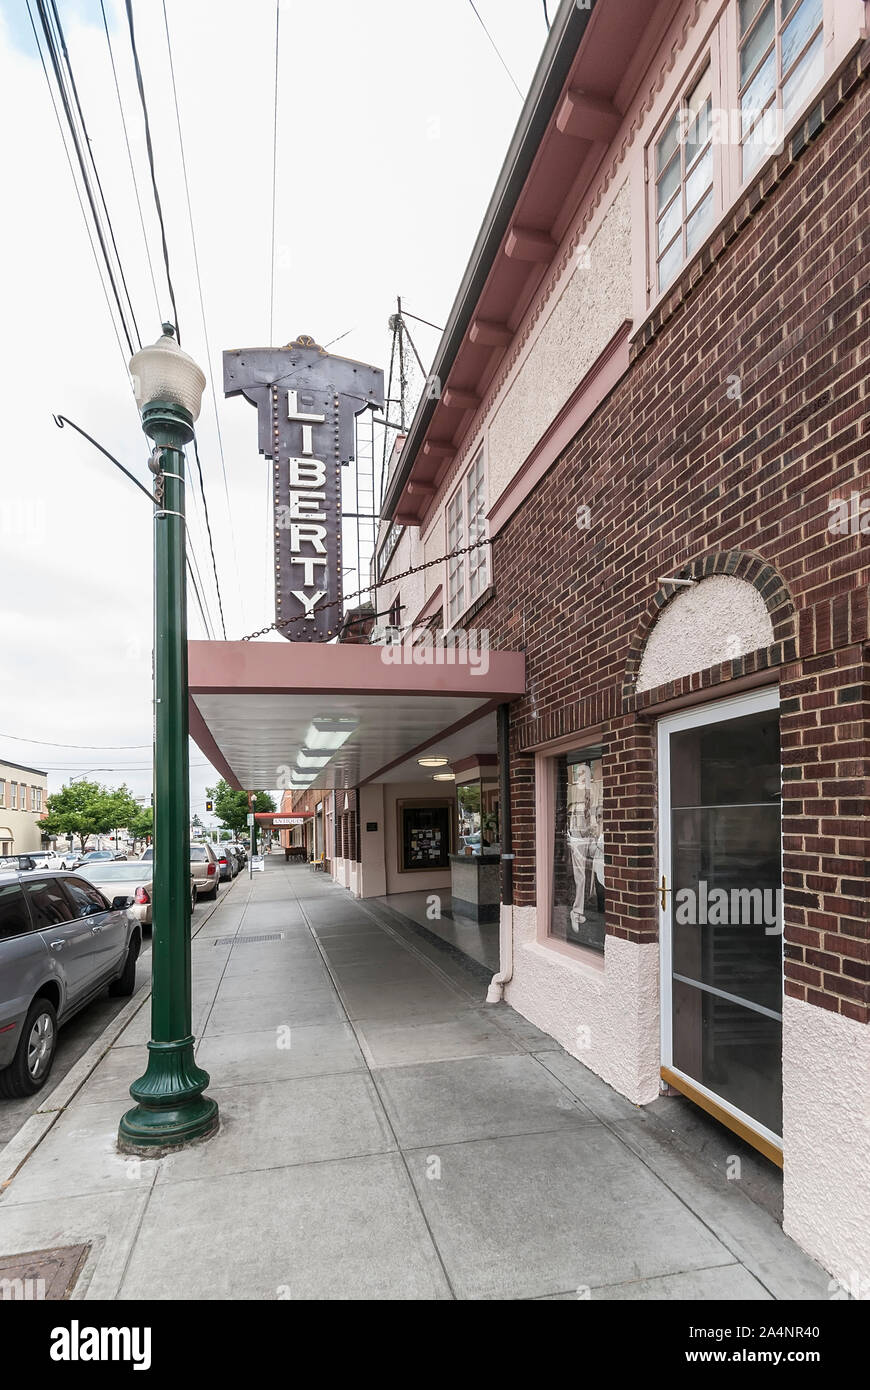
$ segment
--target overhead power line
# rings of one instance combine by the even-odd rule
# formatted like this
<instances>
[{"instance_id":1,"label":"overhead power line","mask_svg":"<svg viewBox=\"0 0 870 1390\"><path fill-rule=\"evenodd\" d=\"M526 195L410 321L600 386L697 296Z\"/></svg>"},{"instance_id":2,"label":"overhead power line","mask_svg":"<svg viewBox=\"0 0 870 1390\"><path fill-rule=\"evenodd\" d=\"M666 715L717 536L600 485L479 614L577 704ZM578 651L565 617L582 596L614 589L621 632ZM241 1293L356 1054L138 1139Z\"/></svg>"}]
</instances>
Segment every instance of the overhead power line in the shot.
<instances>
[{"instance_id":1,"label":"overhead power line","mask_svg":"<svg viewBox=\"0 0 870 1390\"><path fill-rule=\"evenodd\" d=\"M523 99L523 94L500 51L475 5L473 0L469 0L470 5L500 62L521 99Z\"/></svg>"},{"instance_id":2,"label":"overhead power line","mask_svg":"<svg viewBox=\"0 0 870 1390\"><path fill-rule=\"evenodd\" d=\"M77 121L73 105L81 115L68 60L66 64L69 81L65 75L58 44L65 49L58 19L56 33L46 0L35 0L45 44L88 204L94 229L130 355L134 353L138 334L128 293L126 306L122 286L126 295L126 286L119 260L112 225L99 183L99 177L89 146L86 128ZM106 227L98 205L99 200L103 205ZM110 251L110 241L115 254Z\"/></svg>"},{"instance_id":3,"label":"overhead power line","mask_svg":"<svg viewBox=\"0 0 870 1390\"><path fill-rule=\"evenodd\" d=\"M80 209L112 326L121 357L125 377L130 385L127 361L112 304L112 298L106 283L107 268L104 259L101 263L100 256L82 196L64 131L62 118L54 92L30 4L30 0L26 0L28 13L36 47L57 124L61 142L67 162L73 186Z\"/></svg>"},{"instance_id":4,"label":"overhead power line","mask_svg":"<svg viewBox=\"0 0 870 1390\"><path fill-rule=\"evenodd\" d=\"M161 201L157 184L151 129L142 73L136 41L132 5L132 0L125 0L125 5L137 84L144 123L146 145L152 188L161 234L162 251L169 296L172 307L178 343L181 345L181 334L173 284L171 275L166 231Z\"/></svg>"},{"instance_id":5,"label":"overhead power line","mask_svg":"<svg viewBox=\"0 0 870 1390\"><path fill-rule=\"evenodd\" d=\"M234 523L229 493L226 461L216 393L212 376L212 357L197 244L175 73L171 37L165 0L163 0L163 14L178 139L186 198L186 202L203 332L209 369L209 386L212 402L227 509L237 586L240 593L241 587ZM210 524L203 489L203 500L210 545L214 557ZM221 623L223 628L223 608L218 585L218 600L221 611ZM215 579L217 585L217 570L215 564ZM197 463L199 467L198 445L197 450Z\"/></svg>"},{"instance_id":6,"label":"overhead power line","mask_svg":"<svg viewBox=\"0 0 870 1390\"><path fill-rule=\"evenodd\" d=\"M133 185L148 267L153 290L158 319L162 318L155 273L144 218L138 180L135 169L121 94L111 37L106 14L104 0L100 0L100 4L115 89Z\"/></svg>"},{"instance_id":7,"label":"overhead power line","mask_svg":"<svg viewBox=\"0 0 870 1390\"><path fill-rule=\"evenodd\" d=\"M275 287L276 214L278 120L279 66L280 38L280 0L276 0L275 13L274 97L273 102L273 142L271 219L270 292L269 346L274 345L274 331L273 327L274 313Z\"/></svg>"},{"instance_id":8,"label":"overhead power line","mask_svg":"<svg viewBox=\"0 0 870 1390\"><path fill-rule=\"evenodd\" d=\"M0 732L0 738L29 743L40 746L87 751L140 751L152 747L151 743L140 745L85 745L28 738Z\"/></svg>"}]
</instances>

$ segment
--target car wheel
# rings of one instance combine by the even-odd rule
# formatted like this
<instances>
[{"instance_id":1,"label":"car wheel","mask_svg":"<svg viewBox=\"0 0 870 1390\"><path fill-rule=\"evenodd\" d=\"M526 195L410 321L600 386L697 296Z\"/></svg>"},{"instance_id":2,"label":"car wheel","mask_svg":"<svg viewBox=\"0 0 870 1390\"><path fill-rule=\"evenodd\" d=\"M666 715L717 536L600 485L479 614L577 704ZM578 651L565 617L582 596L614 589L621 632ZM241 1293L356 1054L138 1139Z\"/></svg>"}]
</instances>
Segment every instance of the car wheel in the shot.
<instances>
[{"instance_id":1,"label":"car wheel","mask_svg":"<svg viewBox=\"0 0 870 1390\"><path fill-rule=\"evenodd\" d=\"M136 933L130 941L123 969L119 977L110 984L109 993L116 997L128 997L133 994L135 987L136 964L139 952L139 937Z\"/></svg>"},{"instance_id":2,"label":"car wheel","mask_svg":"<svg viewBox=\"0 0 870 1390\"><path fill-rule=\"evenodd\" d=\"M0 1096L8 1098L23 1097L34 1094L42 1088L50 1073L57 1041L57 1018L55 1008L48 999L40 997L33 1001L26 1017L15 1056L11 1064L0 1072Z\"/></svg>"},{"instance_id":3,"label":"car wheel","mask_svg":"<svg viewBox=\"0 0 870 1390\"><path fill-rule=\"evenodd\" d=\"M191 886L191 898L190 900L191 916L193 915L197 901L197 894L195 886Z\"/></svg>"},{"instance_id":4,"label":"car wheel","mask_svg":"<svg viewBox=\"0 0 870 1390\"><path fill-rule=\"evenodd\" d=\"M210 900L214 900L218 897L219 882L215 881L213 888L209 893L202 895Z\"/></svg>"}]
</instances>

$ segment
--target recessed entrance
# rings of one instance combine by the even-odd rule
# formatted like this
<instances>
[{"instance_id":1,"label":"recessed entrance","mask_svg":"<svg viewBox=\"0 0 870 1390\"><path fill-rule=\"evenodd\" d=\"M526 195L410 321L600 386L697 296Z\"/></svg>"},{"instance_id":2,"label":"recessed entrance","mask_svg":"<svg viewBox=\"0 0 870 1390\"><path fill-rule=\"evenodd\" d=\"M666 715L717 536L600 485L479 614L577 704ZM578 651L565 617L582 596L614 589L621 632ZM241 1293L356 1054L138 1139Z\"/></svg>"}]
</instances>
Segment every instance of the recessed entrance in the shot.
<instances>
[{"instance_id":1,"label":"recessed entrance","mask_svg":"<svg viewBox=\"0 0 870 1390\"><path fill-rule=\"evenodd\" d=\"M782 1041L781 772L779 740L778 691L768 690L720 702L661 720L658 733L660 836L660 933L662 957L662 1072L666 1079L775 1160L781 1162L782 1100Z\"/></svg>"}]
</instances>

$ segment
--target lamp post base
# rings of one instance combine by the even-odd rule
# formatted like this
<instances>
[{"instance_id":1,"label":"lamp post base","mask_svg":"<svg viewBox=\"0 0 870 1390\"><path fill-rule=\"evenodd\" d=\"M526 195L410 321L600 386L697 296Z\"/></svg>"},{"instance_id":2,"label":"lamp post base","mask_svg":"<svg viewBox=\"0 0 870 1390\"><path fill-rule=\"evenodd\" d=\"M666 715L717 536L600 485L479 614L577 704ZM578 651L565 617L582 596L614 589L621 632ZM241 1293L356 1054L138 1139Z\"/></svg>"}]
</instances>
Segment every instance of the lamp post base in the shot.
<instances>
[{"instance_id":1,"label":"lamp post base","mask_svg":"<svg viewBox=\"0 0 870 1390\"><path fill-rule=\"evenodd\" d=\"M193 1052L194 1040L191 1036L182 1040L164 1043L152 1041L148 1042L149 1060L145 1074L130 1086L130 1095L139 1103L123 1115L119 1126L118 1149L122 1153L154 1158L188 1144L210 1137L219 1127L218 1103L202 1094L209 1082L209 1074L196 1065Z\"/></svg>"}]
</instances>

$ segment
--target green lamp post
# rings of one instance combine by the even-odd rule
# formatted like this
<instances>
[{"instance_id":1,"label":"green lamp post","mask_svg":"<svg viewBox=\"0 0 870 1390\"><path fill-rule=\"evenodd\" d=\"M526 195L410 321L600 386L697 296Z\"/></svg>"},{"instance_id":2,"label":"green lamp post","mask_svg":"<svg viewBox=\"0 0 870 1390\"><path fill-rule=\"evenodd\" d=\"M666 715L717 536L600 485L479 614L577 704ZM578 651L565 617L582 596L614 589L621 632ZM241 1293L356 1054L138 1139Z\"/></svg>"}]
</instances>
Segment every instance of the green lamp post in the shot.
<instances>
[{"instance_id":1,"label":"green lamp post","mask_svg":"<svg viewBox=\"0 0 870 1390\"><path fill-rule=\"evenodd\" d=\"M191 1003L188 710L185 538L184 445L192 440L206 379L200 369L175 341L173 324L163 324L164 336L132 357L130 368L144 431L156 444L151 465L156 477L154 608L154 892L152 942L152 1030L146 1071L129 1088L136 1105L121 1117L118 1143L120 1151L152 1157L213 1133L219 1124L216 1101L203 1095L210 1076L195 1063Z\"/></svg>"}]
</instances>

